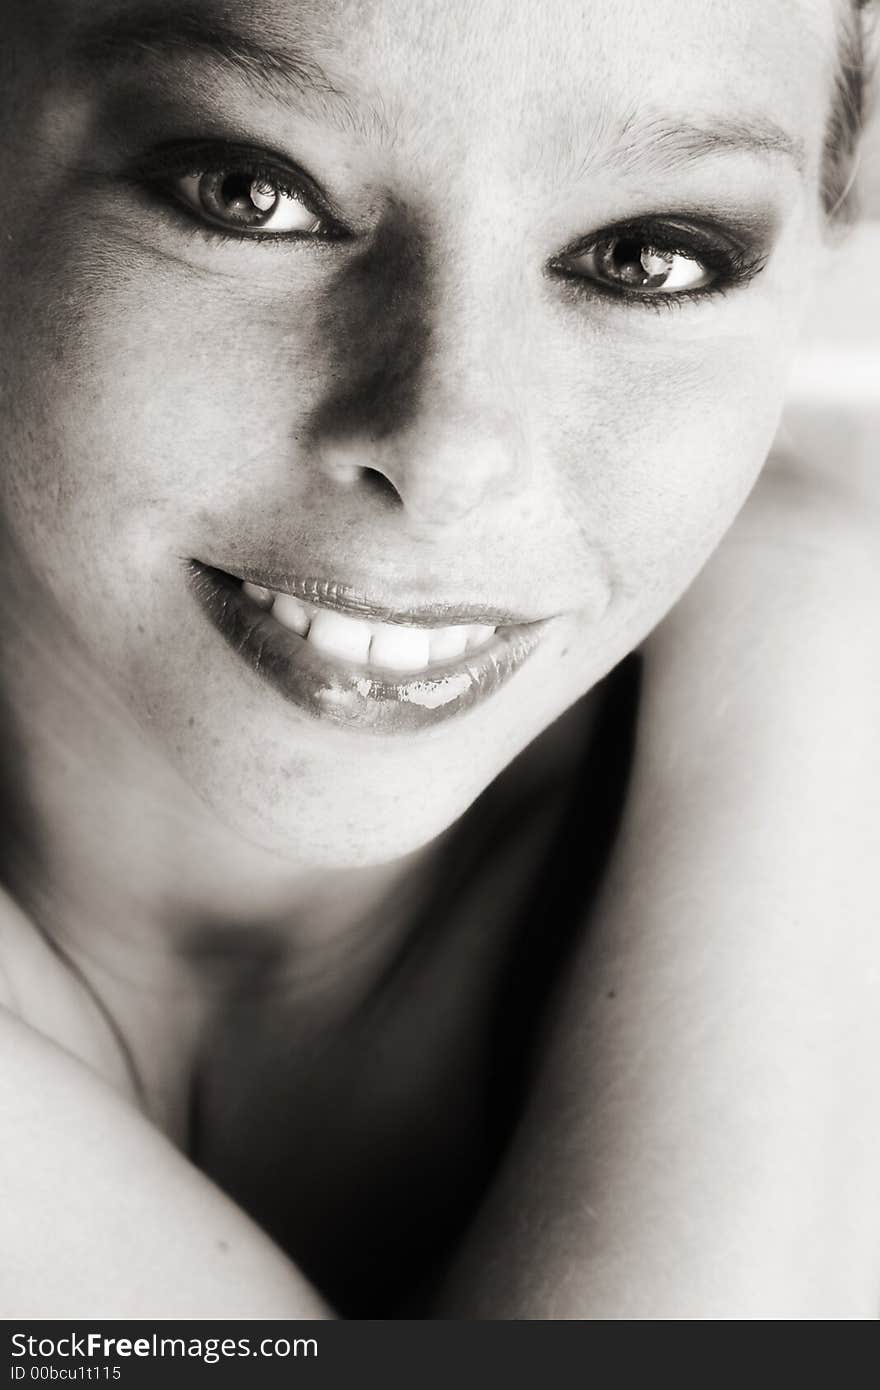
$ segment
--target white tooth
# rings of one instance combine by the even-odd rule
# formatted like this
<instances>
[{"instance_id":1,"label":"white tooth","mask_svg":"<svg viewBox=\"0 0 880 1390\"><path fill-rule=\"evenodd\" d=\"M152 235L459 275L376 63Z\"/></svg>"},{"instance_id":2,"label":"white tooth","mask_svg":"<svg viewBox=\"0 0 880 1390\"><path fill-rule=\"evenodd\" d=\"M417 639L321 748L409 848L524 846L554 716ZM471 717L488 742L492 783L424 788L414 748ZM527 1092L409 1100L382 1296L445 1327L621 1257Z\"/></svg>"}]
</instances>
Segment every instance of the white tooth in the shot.
<instances>
[{"instance_id":1,"label":"white tooth","mask_svg":"<svg viewBox=\"0 0 880 1390\"><path fill-rule=\"evenodd\" d=\"M372 629L372 640L370 648L370 664L398 672L412 672L421 670L428 664L430 652L428 632L423 629L394 624L373 624Z\"/></svg>"},{"instance_id":2,"label":"white tooth","mask_svg":"<svg viewBox=\"0 0 880 1390\"><path fill-rule=\"evenodd\" d=\"M361 664L366 663L370 646L371 632L370 626L362 620L328 609L319 609L313 616L308 639L310 644L326 654Z\"/></svg>"},{"instance_id":3,"label":"white tooth","mask_svg":"<svg viewBox=\"0 0 880 1390\"><path fill-rule=\"evenodd\" d=\"M468 628L462 625L433 629L430 634L430 658L432 662L447 661L463 655L466 649Z\"/></svg>"},{"instance_id":4,"label":"white tooth","mask_svg":"<svg viewBox=\"0 0 880 1390\"><path fill-rule=\"evenodd\" d=\"M304 637L309 632L310 616L304 604L294 596L284 593L280 593L276 595L272 612L274 617L285 627Z\"/></svg>"},{"instance_id":5,"label":"white tooth","mask_svg":"<svg viewBox=\"0 0 880 1390\"><path fill-rule=\"evenodd\" d=\"M488 625L474 624L467 627L467 648L469 651L484 645L495 632L495 628Z\"/></svg>"},{"instance_id":6,"label":"white tooth","mask_svg":"<svg viewBox=\"0 0 880 1390\"><path fill-rule=\"evenodd\" d=\"M275 596L273 592L269 589L252 583L248 581L244 581L242 585L242 591L255 603L262 608L267 609L271 607Z\"/></svg>"}]
</instances>

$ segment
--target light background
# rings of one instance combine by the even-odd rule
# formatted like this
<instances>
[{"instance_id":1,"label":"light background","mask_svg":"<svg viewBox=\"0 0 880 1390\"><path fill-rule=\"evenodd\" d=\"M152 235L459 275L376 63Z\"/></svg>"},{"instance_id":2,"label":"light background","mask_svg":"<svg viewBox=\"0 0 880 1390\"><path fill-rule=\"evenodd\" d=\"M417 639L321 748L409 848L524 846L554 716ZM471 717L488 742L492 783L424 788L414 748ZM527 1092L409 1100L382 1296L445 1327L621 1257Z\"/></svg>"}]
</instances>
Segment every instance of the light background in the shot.
<instances>
[{"instance_id":1,"label":"light background","mask_svg":"<svg viewBox=\"0 0 880 1390\"><path fill-rule=\"evenodd\" d=\"M822 468L824 477L836 477L871 507L880 507L880 101L874 96L873 111L862 146L855 192L859 219L842 240L832 268L822 285L791 377L781 439L799 457Z\"/></svg>"}]
</instances>

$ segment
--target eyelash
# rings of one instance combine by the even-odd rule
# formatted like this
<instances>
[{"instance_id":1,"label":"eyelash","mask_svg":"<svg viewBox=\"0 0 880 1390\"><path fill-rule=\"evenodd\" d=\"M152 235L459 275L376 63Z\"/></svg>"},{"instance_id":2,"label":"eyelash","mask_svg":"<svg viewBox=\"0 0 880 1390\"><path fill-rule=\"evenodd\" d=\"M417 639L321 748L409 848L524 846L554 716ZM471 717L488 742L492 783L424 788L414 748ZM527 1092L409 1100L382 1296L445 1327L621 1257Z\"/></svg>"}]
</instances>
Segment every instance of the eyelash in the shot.
<instances>
[{"instance_id":1,"label":"eyelash","mask_svg":"<svg viewBox=\"0 0 880 1390\"><path fill-rule=\"evenodd\" d=\"M195 144L178 142L159 148L133 168L131 175L141 190L157 196L187 224L188 231L209 240L212 244L254 242L264 245L295 241L314 243L347 240L352 235L310 179L291 170L280 158L276 163L264 150L216 141ZM643 306L655 310L681 308L686 303L720 297L746 284L763 270L768 258L766 251L745 247L705 224L682 222L672 217L653 216L613 224L577 241L549 262L547 271L571 284L578 295L598 296L628 306ZM169 186L171 179L200 175L218 169L268 181L283 194L298 199L325 225L321 232L284 232L247 235L201 219ZM635 288L623 289L566 267L564 261L582 254L613 238L638 240L660 252L697 260L716 275L708 284L690 289L642 292Z\"/></svg>"},{"instance_id":2,"label":"eyelash","mask_svg":"<svg viewBox=\"0 0 880 1390\"><path fill-rule=\"evenodd\" d=\"M175 143L155 150L131 169L130 175L140 190L161 198L162 202L185 221L189 231L207 237L210 241L240 244L245 241L264 245L295 241L323 242L347 239L350 234L324 197L308 178L293 171L281 161L275 163L266 151L220 142L210 142L199 145ZM291 231L250 236L202 219L170 187L171 180L208 173L213 170L245 174L254 179L264 179L285 195L297 199L325 225L323 231L307 233Z\"/></svg>"},{"instance_id":3,"label":"eyelash","mask_svg":"<svg viewBox=\"0 0 880 1390\"><path fill-rule=\"evenodd\" d=\"M549 262L548 270L573 285L575 292L659 310L679 308L688 303L724 296L731 290L745 285L764 269L768 259L768 251L744 247L704 224L682 222L676 218L655 215L611 225L576 242ZM698 261L715 275L708 284L694 288L669 291L640 292L637 288L623 289L598 279L593 279L566 267L564 261L592 250L601 243L616 238L640 241L660 253L678 255Z\"/></svg>"}]
</instances>

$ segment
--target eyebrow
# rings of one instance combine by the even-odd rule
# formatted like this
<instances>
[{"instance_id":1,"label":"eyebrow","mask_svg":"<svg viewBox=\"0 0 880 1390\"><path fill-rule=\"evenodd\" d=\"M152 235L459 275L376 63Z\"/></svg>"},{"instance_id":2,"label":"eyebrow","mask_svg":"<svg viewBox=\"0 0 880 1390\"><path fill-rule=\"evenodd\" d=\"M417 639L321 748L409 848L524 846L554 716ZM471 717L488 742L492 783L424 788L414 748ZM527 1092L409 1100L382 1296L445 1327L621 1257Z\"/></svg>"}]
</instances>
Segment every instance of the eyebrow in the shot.
<instances>
[{"instance_id":1,"label":"eyebrow","mask_svg":"<svg viewBox=\"0 0 880 1390\"><path fill-rule=\"evenodd\" d=\"M306 40L275 42L228 23L222 12L184 2L173 7L148 5L90 23L76 37L69 54L74 68L92 74L139 64L146 58L160 61L202 55L234 72L260 96L295 96L317 108L322 116L346 132L390 143L394 137L384 111L368 103L356 104L337 86L317 59L309 53ZM737 119L719 115L696 120L691 112L679 116L634 111L620 125L610 145L599 140L579 164L577 177L595 176L597 172L638 173L646 169L672 174L696 160L732 153L789 160L802 175L806 169L805 143L762 114Z\"/></svg>"},{"instance_id":2,"label":"eyebrow","mask_svg":"<svg viewBox=\"0 0 880 1390\"><path fill-rule=\"evenodd\" d=\"M260 96L295 96L318 107L322 114L348 132L390 138L390 130L382 112L366 103L356 106L308 51L307 42L278 42L250 35L243 29L228 22L222 13L184 3L171 9L149 5L121 14L113 14L84 27L75 36L68 56L73 69L89 76L140 65L145 60L167 61L201 55L233 72Z\"/></svg>"},{"instance_id":3,"label":"eyebrow","mask_svg":"<svg viewBox=\"0 0 880 1390\"><path fill-rule=\"evenodd\" d=\"M648 113L638 116L633 114L624 122L613 144L603 149L598 148L584 159L581 171L594 174L598 165L612 164L621 172L634 172L647 165L662 172L674 172L693 161L725 154L748 154L766 159L785 158L803 175L807 166L805 143L762 113L734 119L721 114L697 119L691 112L677 117Z\"/></svg>"}]
</instances>

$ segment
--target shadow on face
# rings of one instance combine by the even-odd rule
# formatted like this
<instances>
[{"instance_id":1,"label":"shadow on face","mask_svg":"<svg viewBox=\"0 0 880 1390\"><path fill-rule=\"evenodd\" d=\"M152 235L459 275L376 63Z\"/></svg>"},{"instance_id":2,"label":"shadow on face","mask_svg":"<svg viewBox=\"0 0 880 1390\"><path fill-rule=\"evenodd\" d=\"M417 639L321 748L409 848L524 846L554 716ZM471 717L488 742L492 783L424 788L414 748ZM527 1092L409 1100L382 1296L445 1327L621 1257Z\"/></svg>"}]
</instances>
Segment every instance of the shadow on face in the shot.
<instances>
[{"instance_id":1,"label":"shadow on face","mask_svg":"<svg viewBox=\"0 0 880 1390\"><path fill-rule=\"evenodd\" d=\"M423 386L423 371L430 344L432 315L432 284L426 242L412 218L400 207L387 215L370 245L352 258L330 285L318 321L329 391L307 421L306 437L310 444L355 438L382 440L411 426L417 420Z\"/></svg>"},{"instance_id":2,"label":"shadow on face","mask_svg":"<svg viewBox=\"0 0 880 1390\"><path fill-rule=\"evenodd\" d=\"M772 440L798 321L820 251L819 170L835 58L831 0L773 5L700 0L556 5L455 6L382 0L367 5L63 3L9 10L18 59L2 186L21 192L2 255L3 388L16 407L6 436L1 503L18 550L58 607L69 638L167 761L235 833L282 851L294 836L318 857L392 856L447 826L514 755L638 643L681 593L737 513ZM515 678L460 719L399 744L343 737L284 704L208 629L188 590L183 564L193 559L237 578L292 574L381 596L382 608L480 604L547 622L547 637ZM342 234L262 235L259 200L237 224L252 187L269 208L302 206Z\"/></svg>"}]
</instances>

